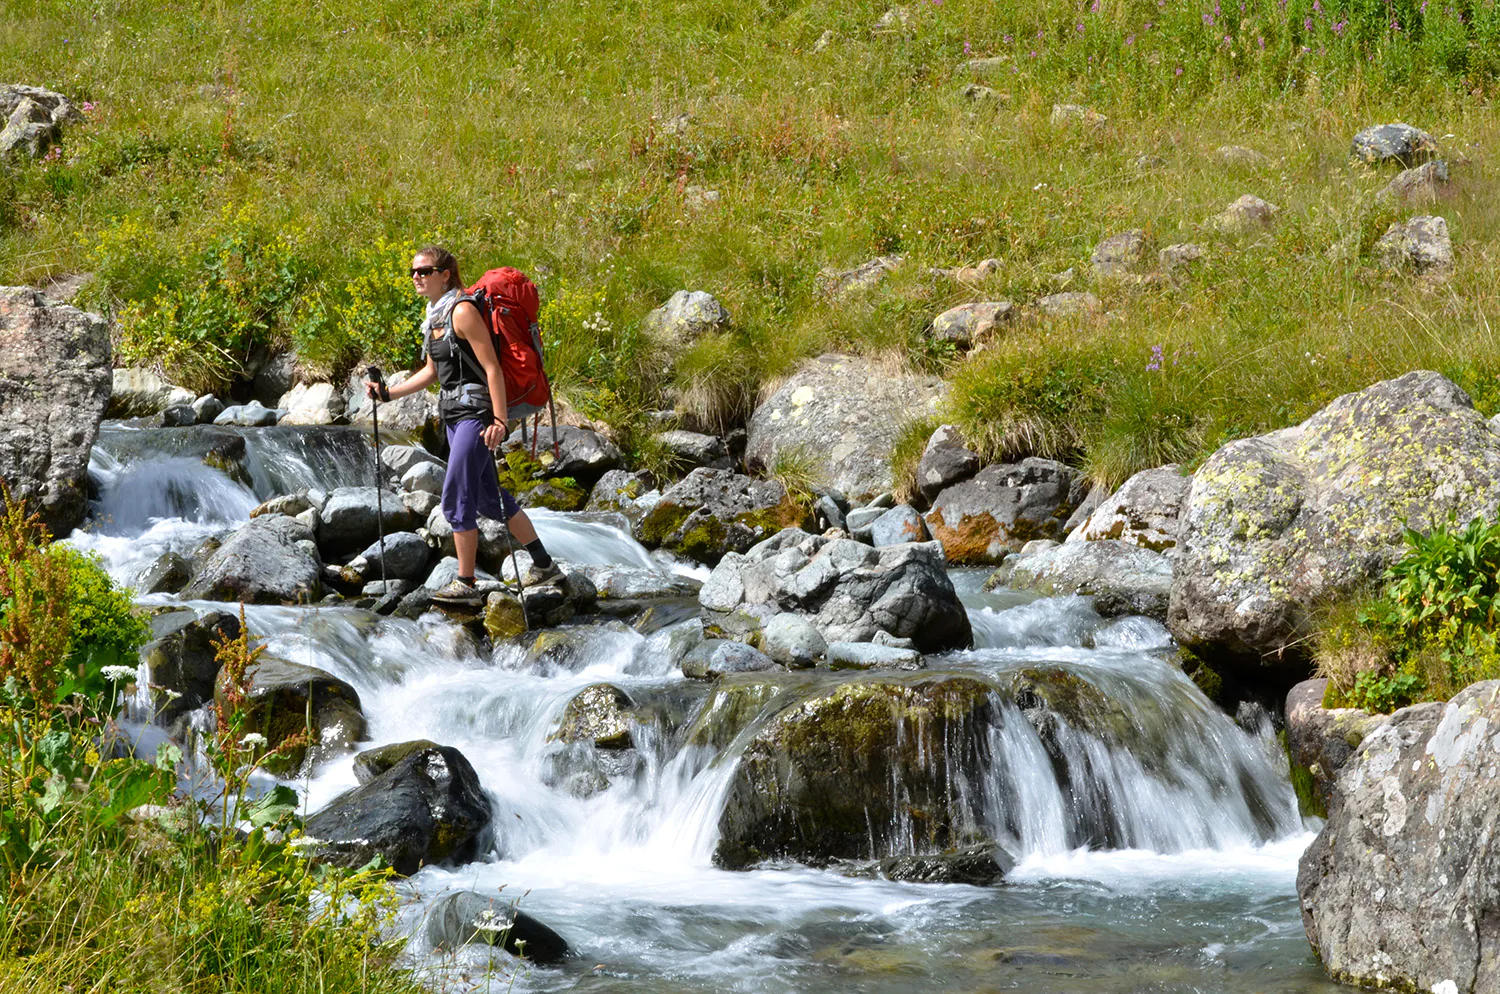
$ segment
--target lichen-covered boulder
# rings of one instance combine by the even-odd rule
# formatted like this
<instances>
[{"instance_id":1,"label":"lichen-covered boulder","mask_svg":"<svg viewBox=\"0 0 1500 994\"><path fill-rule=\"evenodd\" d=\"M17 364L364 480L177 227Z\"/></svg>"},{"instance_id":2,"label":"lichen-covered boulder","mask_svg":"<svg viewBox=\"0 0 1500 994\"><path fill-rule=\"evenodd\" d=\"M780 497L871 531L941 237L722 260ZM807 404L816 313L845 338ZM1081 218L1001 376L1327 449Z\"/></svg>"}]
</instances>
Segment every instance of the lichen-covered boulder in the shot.
<instances>
[{"instance_id":1,"label":"lichen-covered boulder","mask_svg":"<svg viewBox=\"0 0 1500 994\"><path fill-rule=\"evenodd\" d=\"M89 456L111 393L111 345L106 319L70 306L50 304L40 292L26 287L0 287L0 475L13 497L39 513L53 535L64 537L82 522L86 507L86 479Z\"/></svg>"},{"instance_id":2,"label":"lichen-covered boulder","mask_svg":"<svg viewBox=\"0 0 1500 994\"><path fill-rule=\"evenodd\" d=\"M1419 216L1400 222L1393 223L1374 246L1373 253L1377 261L1386 268L1401 271L1409 271L1418 275L1439 275L1451 270L1453 263L1453 251L1446 220L1440 216Z\"/></svg>"},{"instance_id":3,"label":"lichen-covered boulder","mask_svg":"<svg viewBox=\"0 0 1500 994\"><path fill-rule=\"evenodd\" d=\"M771 480L758 480L726 470L699 468L663 493L634 529L639 540L649 546L659 546L704 563L716 563L727 551L742 552L785 527L811 526L811 515L789 495L781 483Z\"/></svg>"},{"instance_id":4,"label":"lichen-covered boulder","mask_svg":"<svg viewBox=\"0 0 1500 994\"><path fill-rule=\"evenodd\" d=\"M972 646L972 628L948 576L941 549L934 543L913 543L876 550L853 540L810 535L797 529L787 529L743 555L726 555L699 592L699 603L716 617L743 614L767 618L787 611L808 617L827 641L869 642L879 634L909 640L922 652L935 652Z\"/></svg>"},{"instance_id":5,"label":"lichen-covered boulder","mask_svg":"<svg viewBox=\"0 0 1500 994\"><path fill-rule=\"evenodd\" d=\"M679 347L686 346L706 333L727 330L731 323L731 316L718 300L707 292L681 290L674 293L665 304L649 313L642 321L642 328L667 343Z\"/></svg>"},{"instance_id":6,"label":"lichen-covered boulder","mask_svg":"<svg viewBox=\"0 0 1500 994\"><path fill-rule=\"evenodd\" d=\"M1405 167L1411 167L1438 154L1438 145L1436 139L1426 132L1407 124L1400 122L1368 127L1355 135L1351 144L1351 156L1369 164L1398 163Z\"/></svg>"},{"instance_id":7,"label":"lichen-covered boulder","mask_svg":"<svg viewBox=\"0 0 1500 994\"><path fill-rule=\"evenodd\" d=\"M1307 938L1332 978L1368 988L1472 994L1500 990L1500 801L1500 681L1472 684L1446 704L1430 703L1402 709L1363 741L1338 777L1327 824L1301 858L1297 883Z\"/></svg>"},{"instance_id":8,"label":"lichen-covered boulder","mask_svg":"<svg viewBox=\"0 0 1500 994\"><path fill-rule=\"evenodd\" d=\"M985 585L1038 591L1050 595L1082 594L1095 596L1095 608L1106 617L1127 614L1143 615L1161 620L1166 619L1172 585L1172 564L1165 555L1128 542L1107 539L1098 541L1057 545L1009 557Z\"/></svg>"},{"instance_id":9,"label":"lichen-covered boulder","mask_svg":"<svg viewBox=\"0 0 1500 994\"><path fill-rule=\"evenodd\" d=\"M804 363L752 416L744 462L752 471L769 472L784 453L809 459L824 483L858 501L892 489L892 476L889 455L903 424L935 412L945 395L946 386L940 377L914 375L869 358L827 354Z\"/></svg>"},{"instance_id":10,"label":"lichen-covered boulder","mask_svg":"<svg viewBox=\"0 0 1500 994\"><path fill-rule=\"evenodd\" d=\"M1329 681L1326 677L1300 682L1289 691L1285 702L1287 745L1291 763L1306 770L1312 780L1316 800L1326 811L1338 775L1363 740L1387 720L1385 716L1354 708L1325 708L1323 704Z\"/></svg>"},{"instance_id":11,"label":"lichen-covered boulder","mask_svg":"<svg viewBox=\"0 0 1500 994\"><path fill-rule=\"evenodd\" d=\"M308 818L305 828L316 860L356 869L379 855L399 874L412 875L423 865L441 863L461 864L478 858L490 847L492 807L470 762L456 749L442 745L416 749L376 776L340 796Z\"/></svg>"},{"instance_id":12,"label":"lichen-covered boulder","mask_svg":"<svg viewBox=\"0 0 1500 994\"><path fill-rule=\"evenodd\" d=\"M925 520L934 538L941 543L950 561L959 564L998 563L1006 553L1018 551L1028 542L1037 539L1062 540L1066 522L1087 494L1086 480L1079 471L1055 461L1032 457L1015 464L999 464L986 467L973 478L945 489L934 500Z\"/></svg>"},{"instance_id":13,"label":"lichen-covered boulder","mask_svg":"<svg viewBox=\"0 0 1500 994\"><path fill-rule=\"evenodd\" d=\"M1146 265L1148 257L1148 241L1145 231L1137 228L1105 238L1097 245L1092 256L1091 263L1096 274L1102 277L1123 277L1140 272Z\"/></svg>"},{"instance_id":14,"label":"lichen-covered boulder","mask_svg":"<svg viewBox=\"0 0 1500 994\"><path fill-rule=\"evenodd\" d=\"M1500 505L1500 434L1474 408L1466 393L1437 373L1420 370L1341 397L1296 427L1229 443L1211 456L1195 474L1181 523L1168 626L1181 644L1241 662L1248 676L1270 666L1298 667L1309 606L1351 591L1375 578L1402 552L1403 522L1422 531L1454 514L1461 523L1480 515L1493 520Z\"/></svg>"},{"instance_id":15,"label":"lichen-covered boulder","mask_svg":"<svg viewBox=\"0 0 1500 994\"><path fill-rule=\"evenodd\" d=\"M208 556L181 595L186 599L203 599L235 602L296 605L316 601L322 596L321 579L322 564L312 539L312 532L299 520L280 514L271 514L253 518Z\"/></svg>"},{"instance_id":16,"label":"lichen-covered boulder","mask_svg":"<svg viewBox=\"0 0 1500 994\"><path fill-rule=\"evenodd\" d=\"M883 680L846 684L781 712L758 732L741 756L719 822L720 839L713 859L726 869L744 869L766 860L789 859L817 865L838 859L869 859L895 855L937 852L982 834L979 781L983 774L985 733L993 718L990 686L962 676L908 683Z\"/></svg>"},{"instance_id":17,"label":"lichen-covered boulder","mask_svg":"<svg viewBox=\"0 0 1500 994\"><path fill-rule=\"evenodd\" d=\"M1180 515L1191 485L1191 477L1183 476L1175 464L1136 473L1095 509L1083 525L1068 534L1066 542L1120 540L1162 553L1176 546Z\"/></svg>"}]
</instances>

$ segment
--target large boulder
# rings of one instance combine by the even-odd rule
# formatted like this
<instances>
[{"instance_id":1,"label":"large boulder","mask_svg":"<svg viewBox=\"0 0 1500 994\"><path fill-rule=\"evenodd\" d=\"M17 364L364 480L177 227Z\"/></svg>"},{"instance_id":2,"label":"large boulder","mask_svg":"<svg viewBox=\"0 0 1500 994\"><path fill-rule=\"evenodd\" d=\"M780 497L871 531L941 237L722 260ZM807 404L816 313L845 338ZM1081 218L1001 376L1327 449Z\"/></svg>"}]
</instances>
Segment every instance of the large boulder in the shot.
<instances>
[{"instance_id":1,"label":"large boulder","mask_svg":"<svg viewBox=\"0 0 1500 994\"><path fill-rule=\"evenodd\" d=\"M150 622L152 639L140 649L140 658L148 665L150 689L155 710L154 721L167 727L181 716L213 700L219 664L216 657L216 642L238 638L241 628L237 613L212 611L201 614L191 610L177 610L155 615Z\"/></svg>"},{"instance_id":2,"label":"large boulder","mask_svg":"<svg viewBox=\"0 0 1500 994\"><path fill-rule=\"evenodd\" d=\"M811 524L809 513L792 498L778 481L753 479L727 470L699 468L664 493L636 527L637 537L648 546L659 546L701 562L716 564L726 551L741 552L786 527Z\"/></svg>"},{"instance_id":3,"label":"large boulder","mask_svg":"<svg viewBox=\"0 0 1500 994\"><path fill-rule=\"evenodd\" d=\"M479 858L490 847L492 807L469 760L455 748L431 745L412 751L378 775L338 797L306 820L306 834L316 842L316 859L355 869L379 855L399 874L412 875L423 865L445 862L459 864Z\"/></svg>"},{"instance_id":4,"label":"large boulder","mask_svg":"<svg viewBox=\"0 0 1500 994\"><path fill-rule=\"evenodd\" d=\"M586 488L592 487L606 471L618 468L623 460L620 450L599 432L568 425L558 425L556 432L556 451L554 451L554 436L551 426L542 426L534 434L536 457L546 477L572 477ZM505 440L502 446L504 452L530 452L534 435L528 429L525 438L519 428Z\"/></svg>"},{"instance_id":5,"label":"large boulder","mask_svg":"<svg viewBox=\"0 0 1500 994\"><path fill-rule=\"evenodd\" d=\"M662 339L664 343L680 348L689 344L706 333L727 330L731 322L729 313L716 298L707 292L681 290L674 293L665 304L649 313L642 321L642 328Z\"/></svg>"},{"instance_id":6,"label":"large boulder","mask_svg":"<svg viewBox=\"0 0 1500 994\"><path fill-rule=\"evenodd\" d=\"M279 398L276 406L287 411L278 423L290 425L324 425L340 423L345 420L346 400L344 392L332 383L297 384Z\"/></svg>"},{"instance_id":7,"label":"large boulder","mask_svg":"<svg viewBox=\"0 0 1500 994\"><path fill-rule=\"evenodd\" d=\"M192 582L182 593L183 598L293 605L310 603L321 598L321 561L313 544L311 530L295 519L284 515L272 514L251 519L213 552L197 571Z\"/></svg>"},{"instance_id":8,"label":"large boulder","mask_svg":"<svg viewBox=\"0 0 1500 994\"><path fill-rule=\"evenodd\" d=\"M751 416L745 462L752 470L771 471L782 454L809 459L824 483L858 500L892 489L892 475L889 456L903 424L935 412L947 389L940 377L914 375L869 358L827 354L807 362Z\"/></svg>"},{"instance_id":9,"label":"large boulder","mask_svg":"<svg viewBox=\"0 0 1500 994\"><path fill-rule=\"evenodd\" d=\"M1355 134L1351 144L1351 156L1371 165L1398 163L1405 167L1411 167L1436 155L1438 151L1437 141L1428 133L1405 123L1400 122L1369 127Z\"/></svg>"},{"instance_id":10,"label":"large boulder","mask_svg":"<svg viewBox=\"0 0 1500 994\"><path fill-rule=\"evenodd\" d=\"M338 488L330 494L320 510L320 521L317 539L321 548L331 555L348 554L376 543L382 530L387 536L402 531L412 531L420 523L416 516L403 502L398 494L387 490L378 494L375 487Z\"/></svg>"},{"instance_id":11,"label":"large boulder","mask_svg":"<svg viewBox=\"0 0 1500 994\"><path fill-rule=\"evenodd\" d=\"M997 563L1009 552L1019 551L1027 542L1039 539L1062 540L1067 520L1088 494L1087 482L1081 472L1055 461L1031 457L1019 463L990 465L971 479L943 490L934 500L925 520L935 539L941 542L950 561L961 564Z\"/></svg>"},{"instance_id":12,"label":"large boulder","mask_svg":"<svg viewBox=\"0 0 1500 994\"><path fill-rule=\"evenodd\" d=\"M1181 644L1242 662L1247 677L1279 663L1300 676L1309 606L1345 595L1374 579L1402 553L1404 524L1423 531L1453 515L1462 523L1478 515L1493 520L1500 505L1500 434L1475 410L1467 394L1438 373L1421 370L1338 398L1299 426L1233 442L1216 451L1195 474L1180 526L1169 626Z\"/></svg>"},{"instance_id":13,"label":"large boulder","mask_svg":"<svg viewBox=\"0 0 1500 994\"><path fill-rule=\"evenodd\" d=\"M935 652L972 646L972 628L947 573L941 550L934 542L892 546L879 550L848 539L830 539L789 528L743 555L725 555L699 593L699 603L716 617L746 615L768 619L777 613L792 612L808 617L827 641L871 641L879 635L910 640L919 651Z\"/></svg>"},{"instance_id":14,"label":"large boulder","mask_svg":"<svg viewBox=\"0 0 1500 994\"><path fill-rule=\"evenodd\" d=\"M192 392L167 382L149 369L137 367L123 367L112 370L112 386L106 416L112 418L145 417L163 413L177 406L194 404L196 399ZM192 423L197 423L197 412L195 412Z\"/></svg>"},{"instance_id":15,"label":"large boulder","mask_svg":"<svg viewBox=\"0 0 1500 994\"><path fill-rule=\"evenodd\" d=\"M1292 765L1306 770L1311 778L1316 801L1326 810L1330 803L1336 778L1363 740L1388 719L1357 708L1325 708L1323 704L1329 682L1326 677L1300 682L1289 691L1285 705L1287 745Z\"/></svg>"},{"instance_id":16,"label":"large boulder","mask_svg":"<svg viewBox=\"0 0 1500 994\"><path fill-rule=\"evenodd\" d=\"M24 156L35 159L43 157L61 138L62 125L82 121L82 115L64 95L43 88L18 84L0 85L0 117L5 123L0 129L0 160Z\"/></svg>"},{"instance_id":17,"label":"large boulder","mask_svg":"<svg viewBox=\"0 0 1500 994\"><path fill-rule=\"evenodd\" d=\"M321 670L265 654L260 656L247 672L249 686L243 708L246 719L244 732L264 735L268 750L286 745L284 751L265 766L277 774L295 774L309 756L322 761L348 751L366 735L366 723L357 691L350 684ZM226 705L227 672L221 667L215 679L214 698L222 705ZM307 741L293 747L287 740L302 741L296 737L307 736Z\"/></svg>"},{"instance_id":18,"label":"large boulder","mask_svg":"<svg viewBox=\"0 0 1500 994\"><path fill-rule=\"evenodd\" d=\"M743 869L766 860L787 859L820 865L836 859L863 859L939 851L983 833L978 785L983 777L986 732L992 720L991 686L962 676L915 683L879 681L846 684L782 712L762 728L742 753L719 822L720 839L713 859L725 869Z\"/></svg>"},{"instance_id":19,"label":"large boulder","mask_svg":"<svg viewBox=\"0 0 1500 994\"><path fill-rule=\"evenodd\" d=\"M1154 551L1163 552L1176 546L1181 512L1191 485L1191 478L1181 474L1175 464L1135 473L1113 494L1108 497L1090 514L1085 523L1068 534L1067 542L1114 540L1128 542Z\"/></svg>"},{"instance_id":20,"label":"large boulder","mask_svg":"<svg viewBox=\"0 0 1500 994\"><path fill-rule=\"evenodd\" d=\"M1500 682L1488 681L1471 685L1446 704L1430 703L1402 709L1364 740L1337 779L1329 820L1302 857L1297 883L1307 937L1332 978L1368 988L1472 994L1500 990L1500 788L1495 756L1500 750Z\"/></svg>"},{"instance_id":21,"label":"large boulder","mask_svg":"<svg viewBox=\"0 0 1500 994\"><path fill-rule=\"evenodd\" d=\"M941 425L930 437L919 462L916 475L918 488L925 501L931 501L945 488L968 479L978 472L982 464L979 454L967 447L957 427L953 425Z\"/></svg>"},{"instance_id":22,"label":"large boulder","mask_svg":"<svg viewBox=\"0 0 1500 994\"><path fill-rule=\"evenodd\" d=\"M1170 560L1162 554L1119 539L1056 545L1009 557L987 583L1055 595L1080 594L1095 596L1096 608L1106 617L1124 614L1144 615L1163 621L1167 616L1173 573Z\"/></svg>"},{"instance_id":23,"label":"large boulder","mask_svg":"<svg viewBox=\"0 0 1500 994\"><path fill-rule=\"evenodd\" d=\"M86 480L89 455L108 404L111 388L111 348L107 321L100 316L65 305L51 305L39 291L24 287L0 288L0 476L13 497L39 513L52 534L64 537L82 522L86 506Z\"/></svg>"}]
</instances>

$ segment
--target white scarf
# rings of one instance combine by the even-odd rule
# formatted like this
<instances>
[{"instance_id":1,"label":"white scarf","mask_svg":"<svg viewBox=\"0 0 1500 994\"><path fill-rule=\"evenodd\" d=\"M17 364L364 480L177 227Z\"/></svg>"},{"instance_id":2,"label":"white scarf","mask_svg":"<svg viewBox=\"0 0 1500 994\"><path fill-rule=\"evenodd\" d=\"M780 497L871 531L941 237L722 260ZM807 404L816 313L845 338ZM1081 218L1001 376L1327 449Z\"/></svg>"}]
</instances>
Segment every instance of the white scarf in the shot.
<instances>
[{"instance_id":1,"label":"white scarf","mask_svg":"<svg viewBox=\"0 0 1500 994\"><path fill-rule=\"evenodd\" d=\"M423 322L424 339L430 332L435 325L443 323L457 302L460 292L455 288L448 291L436 301L430 302L426 305L426 315Z\"/></svg>"}]
</instances>

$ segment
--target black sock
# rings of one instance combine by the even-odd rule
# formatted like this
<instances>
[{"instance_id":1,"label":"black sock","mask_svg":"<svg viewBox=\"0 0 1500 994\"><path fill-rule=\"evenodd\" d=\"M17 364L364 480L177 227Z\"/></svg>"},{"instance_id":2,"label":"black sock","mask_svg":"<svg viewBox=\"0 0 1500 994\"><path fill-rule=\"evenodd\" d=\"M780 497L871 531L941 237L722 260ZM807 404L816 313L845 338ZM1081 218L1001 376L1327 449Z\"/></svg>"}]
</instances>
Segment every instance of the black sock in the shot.
<instances>
[{"instance_id":1,"label":"black sock","mask_svg":"<svg viewBox=\"0 0 1500 994\"><path fill-rule=\"evenodd\" d=\"M473 576L464 576L460 575L456 577L458 581L468 586L472 587L476 585L476 578Z\"/></svg>"},{"instance_id":2,"label":"black sock","mask_svg":"<svg viewBox=\"0 0 1500 994\"><path fill-rule=\"evenodd\" d=\"M524 547L531 557L534 565L541 569L545 569L553 565L553 560L546 551L540 537Z\"/></svg>"}]
</instances>

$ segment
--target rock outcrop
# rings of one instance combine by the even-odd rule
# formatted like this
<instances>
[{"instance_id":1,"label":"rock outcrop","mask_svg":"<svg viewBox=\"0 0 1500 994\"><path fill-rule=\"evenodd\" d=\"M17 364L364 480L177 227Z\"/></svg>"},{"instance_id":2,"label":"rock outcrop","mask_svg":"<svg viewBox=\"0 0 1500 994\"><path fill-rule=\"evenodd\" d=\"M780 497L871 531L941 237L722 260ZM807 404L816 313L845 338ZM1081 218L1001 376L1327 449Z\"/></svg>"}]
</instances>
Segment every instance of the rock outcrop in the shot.
<instances>
[{"instance_id":1,"label":"rock outcrop","mask_svg":"<svg viewBox=\"0 0 1500 994\"><path fill-rule=\"evenodd\" d=\"M54 536L64 537L82 522L86 507L87 462L111 393L111 348L107 322L102 317L65 305L51 305L39 291L24 287L0 288L0 476L13 497L37 512Z\"/></svg>"},{"instance_id":2,"label":"rock outcrop","mask_svg":"<svg viewBox=\"0 0 1500 994\"><path fill-rule=\"evenodd\" d=\"M0 120L6 122L0 128L0 159L8 159L23 155L35 159L43 157L55 143L61 140L62 125L83 121L83 115L64 95L43 88L18 84L0 85Z\"/></svg>"},{"instance_id":3,"label":"rock outcrop","mask_svg":"<svg viewBox=\"0 0 1500 994\"><path fill-rule=\"evenodd\" d=\"M1331 802L1335 779L1363 740L1388 719L1357 708L1325 708L1323 704L1329 681L1326 677L1300 682L1287 695L1285 707L1288 752L1292 763L1306 770L1311 778L1317 802L1326 810Z\"/></svg>"}]
</instances>

